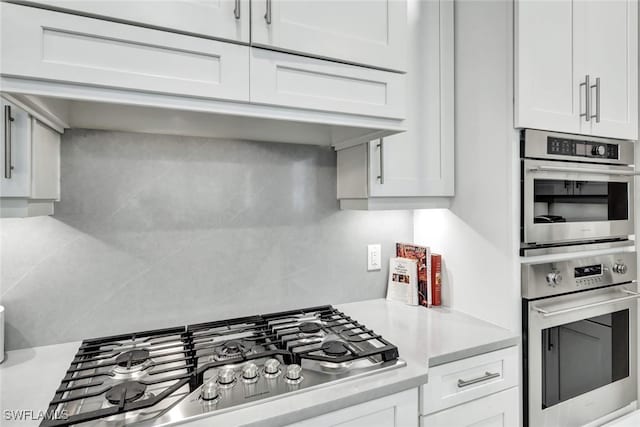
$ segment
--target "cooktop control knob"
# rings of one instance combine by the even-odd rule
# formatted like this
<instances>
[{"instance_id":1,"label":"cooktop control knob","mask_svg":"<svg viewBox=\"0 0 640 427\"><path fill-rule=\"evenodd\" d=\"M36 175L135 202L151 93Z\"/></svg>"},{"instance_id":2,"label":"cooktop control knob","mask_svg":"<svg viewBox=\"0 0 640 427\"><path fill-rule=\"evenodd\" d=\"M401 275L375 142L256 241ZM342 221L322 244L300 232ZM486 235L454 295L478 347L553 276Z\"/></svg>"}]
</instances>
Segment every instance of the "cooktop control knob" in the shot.
<instances>
[{"instance_id":1,"label":"cooktop control knob","mask_svg":"<svg viewBox=\"0 0 640 427\"><path fill-rule=\"evenodd\" d=\"M562 281L562 275L558 272L551 272L547 274L546 278L548 285L553 286L559 285Z\"/></svg>"},{"instance_id":2,"label":"cooktop control knob","mask_svg":"<svg viewBox=\"0 0 640 427\"><path fill-rule=\"evenodd\" d=\"M622 263L616 263L613 267L613 272L617 273L618 274L626 274L628 270L628 268L626 264Z\"/></svg>"},{"instance_id":3,"label":"cooktop control knob","mask_svg":"<svg viewBox=\"0 0 640 427\"><path fill-rule=\"evenodd\" d=\"M594 145L592 148L592 154L594 155L603 156L606 154L606 150L605 146L601 145Z\"/></svg>"},{"instance_id":4,"label":"cooktop control knob","mask_svg":"<svg viewBox=\"0 0 640 427\"><path fill-rule=\"evenodd\" d=\"M268 377L272 377L277 376L280 372L280 363L277 359L273 358L266 360L264 364L264 371L266 376Z\"/></svg>"},{"instance_id":5,"label":"cooktop control knob","mask_svg":"<svg viewBox=\"0 0 640 427\"><path fill-rule=\"evenodd\" d=\"M233 369L229 368L226 368L221 370L218 374L218 383L222 386L232 386L235 380L235 373Z\"/></svg>"},{"instance_id":6,"label":"cooktop control knob","mask_svg":"<svg viewBox=\"0 0 640 427\"><path fill-rule=\"evenodd\" d=\"M248 383L252 383L257 381L258 379L258 368L256 364L252 362L248 362L243 368L242 373L242 378L244 382Z\"/></svg>"},{"instance_id":7,"label":"cooktop control knob","mask_svg":"<svg viewBox=\"0 0 640 427\"><path fill-rule=\"evenodd\" d=\"M201 390L201 398L206 401L213 401L217 399L219 395L218 390L218 385L214 379L205 383Z\"/></svg>"},{"instance_id":8,"label":"cooktop control knob","mask_svg":"<svg viewBox=\"0 0 640 427\"><path fill-rule=\"evenodd\" d=\"M295 384L301 382L303 378L302 375L302 369L300 365L296 364L291 364L287 366L285 377L285 380L290 383Z\"/></svg>"}]
</instances>

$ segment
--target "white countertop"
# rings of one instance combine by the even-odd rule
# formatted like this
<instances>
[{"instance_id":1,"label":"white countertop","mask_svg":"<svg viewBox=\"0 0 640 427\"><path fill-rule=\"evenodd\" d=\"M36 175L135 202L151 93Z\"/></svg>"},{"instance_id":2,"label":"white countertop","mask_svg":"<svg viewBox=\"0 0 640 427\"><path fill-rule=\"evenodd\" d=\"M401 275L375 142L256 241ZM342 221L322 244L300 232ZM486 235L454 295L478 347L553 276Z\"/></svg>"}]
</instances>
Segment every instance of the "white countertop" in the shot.
<instances>
[{"instance_id":1,"label":"white countertop","mask_svg":"<svg viewBox=\"0 0 640 427\"><path fill-rule=\"evenodd\" d=\"M444 308L428 309L377 299L360 302L337 305L338 309L374 330L399 348L400 357L408 363L406 367L297 394L215 416L216 425L273 425L290 423L415 387L427 382L428 367L515 345L520 341L519 336L509 331L466 315ZM2 427L18 426L25 427L38 425L40 420L12 421L5 419L5 410L32 410L34 417L46 409L80 344L75 342L13 351L8 352L5 360L0 366L0 412ZM190 422L190 426L209 425L214 419L208 417L202 420Z\"/></svg>"}]
</instances>

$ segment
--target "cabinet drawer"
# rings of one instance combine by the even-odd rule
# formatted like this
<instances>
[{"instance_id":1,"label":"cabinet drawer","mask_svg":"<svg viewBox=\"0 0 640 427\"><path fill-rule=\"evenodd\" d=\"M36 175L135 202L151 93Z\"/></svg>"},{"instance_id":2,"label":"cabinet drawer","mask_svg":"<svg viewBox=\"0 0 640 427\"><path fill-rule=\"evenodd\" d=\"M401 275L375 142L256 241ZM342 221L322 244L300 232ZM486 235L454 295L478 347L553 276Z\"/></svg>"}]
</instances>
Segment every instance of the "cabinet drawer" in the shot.
<instances>
[{"instance_id":1,"label":"cabinet drawer","mask_svg":"<svg viewBox=\"0 0 640 427\"><path fill-rule=\"evenodd\" d=\"M7 3L2 3L2 47L2 75L134 90L223 99L248 100L249 79L248 64L249 47L166 32Z\"/></svg>"},{"instance_id":2,"label":"cabinet drawer","mask_svg":"<svg viewBox=\"0 0 640 427\"><path fill-rule=\"evenodd\" d=\"M255 48L251 48L251 102L258 103L317 110L398 119L405 118L405 75L299 56Z\"/></svg>"},{"instance_id":3,"label":"cabinet drawer","mask_svg":"<svg viewBox=\"0 0 640 427\"><path fill-rule=\"evenodd\" d=\"M519 420L519 400L520 402L519 390L516 386L507 390L448 409L438 413L427 416L420 417L420 427L511 427L520 425Z\"/></svg>"},{"instance_id":4,"label":"cabinet drawer","mask_svg":"<svg viewBox=\"0 0 640 427\"><path fill-rule=\"evenodd\" d=\"M420 414L425 415L500 391L518 385L518 347L511 347L431 368L428 375L428 383L421 387Z\"/></svg>"}]
</instances>

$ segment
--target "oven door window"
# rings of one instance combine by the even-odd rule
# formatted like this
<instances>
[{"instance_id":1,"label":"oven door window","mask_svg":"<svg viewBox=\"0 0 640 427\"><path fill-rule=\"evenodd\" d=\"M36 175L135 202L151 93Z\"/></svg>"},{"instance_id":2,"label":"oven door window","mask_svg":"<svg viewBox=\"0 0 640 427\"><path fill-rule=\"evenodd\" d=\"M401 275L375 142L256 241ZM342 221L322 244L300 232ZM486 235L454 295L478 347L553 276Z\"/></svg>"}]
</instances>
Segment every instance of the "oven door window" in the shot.
<instances>
[{"instance_id":1,"label":"oven door window","mask_svg":"<svg viewBox=\"0 0 640 427\"><path fill-rule=\"evenodd\" d=\"M581 222L622 220L629 220L629 190L627 182L588 181L543 179L534 179L534 223Z\"/></svg>"},{"instance_id":2,"label":"oven door window","mask_svg":"<svg viewBox=\"0 0 640 427\"><path fill-rule=\"evenodd\" d=\"M604 386L629 376L629 309L542 330L542 409L547 408L600 387Z\"/></svg>"}]
</instances>

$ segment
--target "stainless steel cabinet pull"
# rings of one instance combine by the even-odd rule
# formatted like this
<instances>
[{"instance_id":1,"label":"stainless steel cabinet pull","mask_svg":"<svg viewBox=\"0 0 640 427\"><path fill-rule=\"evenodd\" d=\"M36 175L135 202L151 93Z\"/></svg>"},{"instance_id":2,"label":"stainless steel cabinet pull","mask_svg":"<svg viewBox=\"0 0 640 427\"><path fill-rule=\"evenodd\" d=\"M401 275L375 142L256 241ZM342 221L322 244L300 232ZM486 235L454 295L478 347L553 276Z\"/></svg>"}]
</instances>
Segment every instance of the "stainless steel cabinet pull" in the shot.
<instances>
[{"instance_id":1,"label":"stainless steel cabinet pull","mask_svg":"<svg viewBox=\"0 0 640 427\"><path fill-rule=\"evenodd\" d=\"M533 172L561 172L574 173L593 174L597 174L613 176L639 176L640 172L636 171L630 171L610 169L601 169L577 168L558 166L536 166L534 167L528 168L528 171Z\"/></svg>"},{"instance_id":2,"label":"stainless steel cabinet pull","mask_svg":"<svg viewBox=\"0 0 640 427\"><path fill-rule=\"evenodd\" d=\"M580 84L580 87L585 86L585 113L581 113L579 117L585 117L585 121L590 121L592 116L591 115L591 93L590 76L586 74L585 78L585 82Z\"/></svg>"},{"instance_id":3,"label":"stainless steel cabinet pull","mask_svg":"<svg viewBox=\"0 0 640 427\"><path fill-rule=\"evenodd\" d=\"M475 384L490 380L496 378L500 377L501 373L491 373L487 371L486 371L484 375L484 376L469 380L465 380L459 379L458 380L457 384L458 388L462 388Z\"/></svg>"},{"instance_id":4,"label":"stainless steel cabinet pull","mask_svg":"<svg viewBox=\"0 0 640 427\"><path fill-rule=\"evenodd\" d=\"M596 78L596 83L590 87L589 91L593 88L597 89L596 90L596 106L595 104L596 111L595 115L591 115L591 118L595 118L597 123L601 122L600 121L600 98L601 100L600 93L600 77Z\"/></svg>"},{"instance_id":5,"label":"stainless steel cabinet pull","mask_svg":"<svg viewBox=\"0 0 640 427\"><path fill-rule=\"evenodd\" d=\"M264 16L265 20L268 25L270 25L272 21L271 1L272 0L266 0L266 12Z\"/></svg>"},{"instance_id":6,"label":"stainless steel cabinet pull","mask_svg":"<svg viewBox=\"0 0 640 427\"><path fill-rule=\"evenodd\" d=\"M381 138L376 146L378 148L379 152L379 174L377 178L380 183L380 184L384 184L384 163L383 144L384 140Z\"/></svg>"},{"instance_id":7,"label":"stainless steel cabinet pull","mask_svg":"<svg viewBox=\"0 0 640 427\"><path fill-rule=\"evenodd\" d=\"M621 291L630 295L614 298L604 301L582 305L580 306L568 308L550 312L541 308L535 306L531 308L541 314L544 317L550 317L562 314L570 313L576 311L597 307L603 305L626 301L640 298L640 293L638 293L624 289Z\"/></svg>"},{"instance_id":8,"label":"stainless steel cabinet pull","mask_svg":"<svg viewBox=\"0 0 640 427\"><path fill-rule=\"evenodd\" d=\"M14 120L11 114L11 106L5 104L4 111L4 153L5 157L4 168L4 177L7 179L11 179L13 166L12 165L12 141L11 124Z\"/></svg>"},{"instance_id":9,"label":"stainless steel cabinet pull","mask_svg":"<svg viewBox=\"0 0 640 427\"><path fill-rule=\"evenodd\" d=\"M234 15L235 19L240 19L241 15L241 11L240 0L235 0Z\"/></svg>"}]
</instances>

